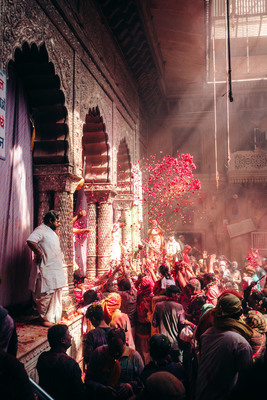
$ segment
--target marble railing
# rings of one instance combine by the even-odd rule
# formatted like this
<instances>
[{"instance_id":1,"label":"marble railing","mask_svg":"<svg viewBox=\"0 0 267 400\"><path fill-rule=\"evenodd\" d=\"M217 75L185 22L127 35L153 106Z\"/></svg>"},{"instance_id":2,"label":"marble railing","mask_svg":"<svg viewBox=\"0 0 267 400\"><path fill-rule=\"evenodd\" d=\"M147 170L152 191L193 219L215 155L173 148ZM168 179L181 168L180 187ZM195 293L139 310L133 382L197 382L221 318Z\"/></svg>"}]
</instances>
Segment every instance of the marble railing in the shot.
<instances>
[{"instance_id":1,"label":"marble railing","mask_svg":"<svg viewBox=\"0 0 267 400\"><path fill-rule=\"evenodd\" d=\"M252 183L267 182L267 153L260 150L253 151L238 151L231 154L231 158L228 171L228 176L229 182L234 183Z\"/></svg>"},{"instance_id":2,"label":"marble railing","mask_svg":"<svg viewBox=\"0 0 267 400\"><path fill-rule=\"evenodd\" d=\"M42 326L27 324L29 325L20 324L17 326L18 342L18 352L17 357L23 364L28 374L34 381L38 383L38 374L36 368L38 358L41 353L50 349L47 339L47 333L48 329ZM72 346L68 349L67 353L78 362L82 369L82 360L83 356L82 351L83 342L82 331L82 316L80 315L70 320L63 320L62 322L68 325L70 333L72 337Z\"/></svg>"}]
</instances>

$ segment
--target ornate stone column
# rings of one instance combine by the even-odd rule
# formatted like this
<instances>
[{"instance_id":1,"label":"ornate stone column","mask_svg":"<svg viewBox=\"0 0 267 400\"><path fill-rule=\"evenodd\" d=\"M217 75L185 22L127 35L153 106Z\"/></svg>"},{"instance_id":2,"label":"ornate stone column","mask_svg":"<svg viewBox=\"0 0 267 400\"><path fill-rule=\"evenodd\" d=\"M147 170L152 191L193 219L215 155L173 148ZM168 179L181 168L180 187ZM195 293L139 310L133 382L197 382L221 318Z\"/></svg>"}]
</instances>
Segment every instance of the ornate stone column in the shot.
<instances>
[{"instance_id":1,"label":"ornate stone column","mask_svg":"<svg viewBox=\"0 0 267 400\"><path fill-rule=\"evenodd\" d=\"M52 208L59 212L61 217L61 225L58 234L60 239L60 243L63 256L63 263L68 285L63 290L63 314L67 316L72 313L75 309L74 305L75 301L73 279L73 226L72 222L73 214L73 194L80 178L73 174L73 167L69 165L41 165L34 167L34 177L38 187L40 202L40 207L38 211L38 220L41 224L45 212Z\"/></svg>"},{"instance_id":2,"label":"ornate stone column","mask_svg":"<svg viewBox=\"0 0 267 400\"><path fill-rule=\"evenodd\" d=\"M100 276L109 270L110 265L111 243L111 233L113 222L113 212L112 203L116 194L111 184L90 184L86 183L84 187L88 202L91 206L89 205L92 218L95 218L95 228L95 241L95 246L92 238L93 248L96 248L96 275ZM94 249L88 249L88 254L92 255L90 269L90 273L94 274L93 261L94 260L93 253Z\"/></svg>"},{"instance_id":3,"label":"ornate stone column","mask_svg":"<svg viewBox=\"0 0 267 400\"><path fill-rule=\"evenodd\" d=\"M125 201L122 215L125 220L125 224L122 229L122 242L125 247L127 252L131 255L132 253L132 221L131 208L131 204L130 202L126 202Z\"/></svg>"},{"instance_id":4,"label":"ornate stone column","mask_svg":"<svg viewBox=\"0 0 267 400\"><path fill-rule=\"evenodd\" d=\"M121 204L115 200L113 203L113 209L114 215L113 222L117 222L118 220L122 215L122 204Z\"/></svg>"}]
</instances>

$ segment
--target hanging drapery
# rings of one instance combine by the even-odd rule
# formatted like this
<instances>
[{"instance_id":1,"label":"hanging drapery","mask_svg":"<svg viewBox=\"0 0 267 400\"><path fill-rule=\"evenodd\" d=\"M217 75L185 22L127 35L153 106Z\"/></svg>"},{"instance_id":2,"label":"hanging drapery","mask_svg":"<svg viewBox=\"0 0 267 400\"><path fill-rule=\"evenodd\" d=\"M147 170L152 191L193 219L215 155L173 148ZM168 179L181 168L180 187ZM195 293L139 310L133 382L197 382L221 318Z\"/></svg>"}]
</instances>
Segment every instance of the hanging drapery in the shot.
<instances>
[{"instance_id":1,"label":"hanging drapery","mask_svg":"<svg viewBox=\"0 0 267 400\"><path fill-rule=\"evenodd\" d=\"M217 145L218 147L217 140L217 103L216 82L216 69L215 48L215 26L214 24L212 36L213 52L213 79L214 77L213 84L213 92L214 112L214 142L215 162L215 174L216 186L218 189L219 185L219 181L218 162L218 152Z\"/></svg>"},{"instance_id":2,"label":"hanging drapery","mask_svg":"<svg viewBox=\"0 0 267 400\"><path fill-rule=\"evenodd\" d=\"M0 287L0 304L7 305L18 304L30 300L30 293L28 289L28 281L31 264L31 253L26 244L26 240L33 228L33 186L32 169L31 136L27 106L22 86L15 74L13 68L10 68L7 86L6 133L6 160L0 160L0 181L1 185L0 196L1 211L0 224L0 275L2 281Z\"/></svg>"},{"instance_id":3,"label":"hanging drapery","mask_svg":"<svg viewBox=\"0 0 267 400\"><path fill-rule=\"evenodd\" d=\"M231 76L229 71L230 71L231 66L230 68L229 62L230 58L230 50L229 45L230 47L229 39L230 41L229 24L229 5L228 0L225 0L225 6L227 11L225 14L225 54L226 76L226 93L230 94L227 96L225 96L226 102L226 127L227 149L227 155L226 166L228 169L230 162L230 123L229 106L229 102L230 98L233 94L230 92L231 88L229 80ZM228 91L228 86L229 88L229 92Z\"/></svg>"}]
</instances>

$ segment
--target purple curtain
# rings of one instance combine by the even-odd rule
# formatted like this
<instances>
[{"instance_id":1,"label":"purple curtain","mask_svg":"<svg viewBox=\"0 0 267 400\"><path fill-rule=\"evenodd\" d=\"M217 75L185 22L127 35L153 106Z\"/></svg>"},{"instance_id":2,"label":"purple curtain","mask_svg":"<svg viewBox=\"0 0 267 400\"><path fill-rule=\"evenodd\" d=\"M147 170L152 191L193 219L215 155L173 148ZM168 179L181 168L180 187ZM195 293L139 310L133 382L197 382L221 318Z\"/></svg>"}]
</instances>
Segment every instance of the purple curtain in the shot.
<instances>
[{"instance_id":1,"label":"purple curtain","mask_svg":"<svg viewBox=\"0 0 267 400\"><path fill-rule=\"evenodd\" d=\"M6 160L0 160L0 202L1 206L0 221L0 276L1 280L0 289L0 304L7 306L27 302L30 298L30 293L28 289L28 282L31 265L31 254L26 244L26 240L33 228L33 185L32 168L31 135L27 106L22 85L16 77L12 68L10 68L7 87L6 134Z\"/></svg>"}]
</instances>

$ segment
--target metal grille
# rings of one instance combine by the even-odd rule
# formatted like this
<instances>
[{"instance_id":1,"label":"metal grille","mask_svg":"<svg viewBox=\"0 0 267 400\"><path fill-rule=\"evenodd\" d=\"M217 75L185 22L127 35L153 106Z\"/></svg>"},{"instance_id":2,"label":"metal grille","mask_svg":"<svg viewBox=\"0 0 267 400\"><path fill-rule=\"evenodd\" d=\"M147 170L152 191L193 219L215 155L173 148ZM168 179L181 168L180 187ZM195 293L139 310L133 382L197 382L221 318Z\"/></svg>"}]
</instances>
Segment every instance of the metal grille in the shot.
<instances>
[{"instance_id":1,"label":"metal grille","mask_svg":"<svg viewBox=\"0 0 267 400\"><path fill-rule=\"evenodd\" d=\"M230 10L229 8L230 15L235 16L253 15L266 14L267 7L266 0L229 0L229 4ZM224 17L226 12L226 0L213 0L211 4L212 4L212 15L215 17Z\"/></svg>"},{"instance_id":2,"label":"metal grille","mask_svg":"<svg viewBox=\"0 0 267 400\"><path fill-rule=\"evenodd\" d=\"M263 250L267 250L267 232L252 232L252 248L255 249Z\"/></svg>"}]
</instances>

